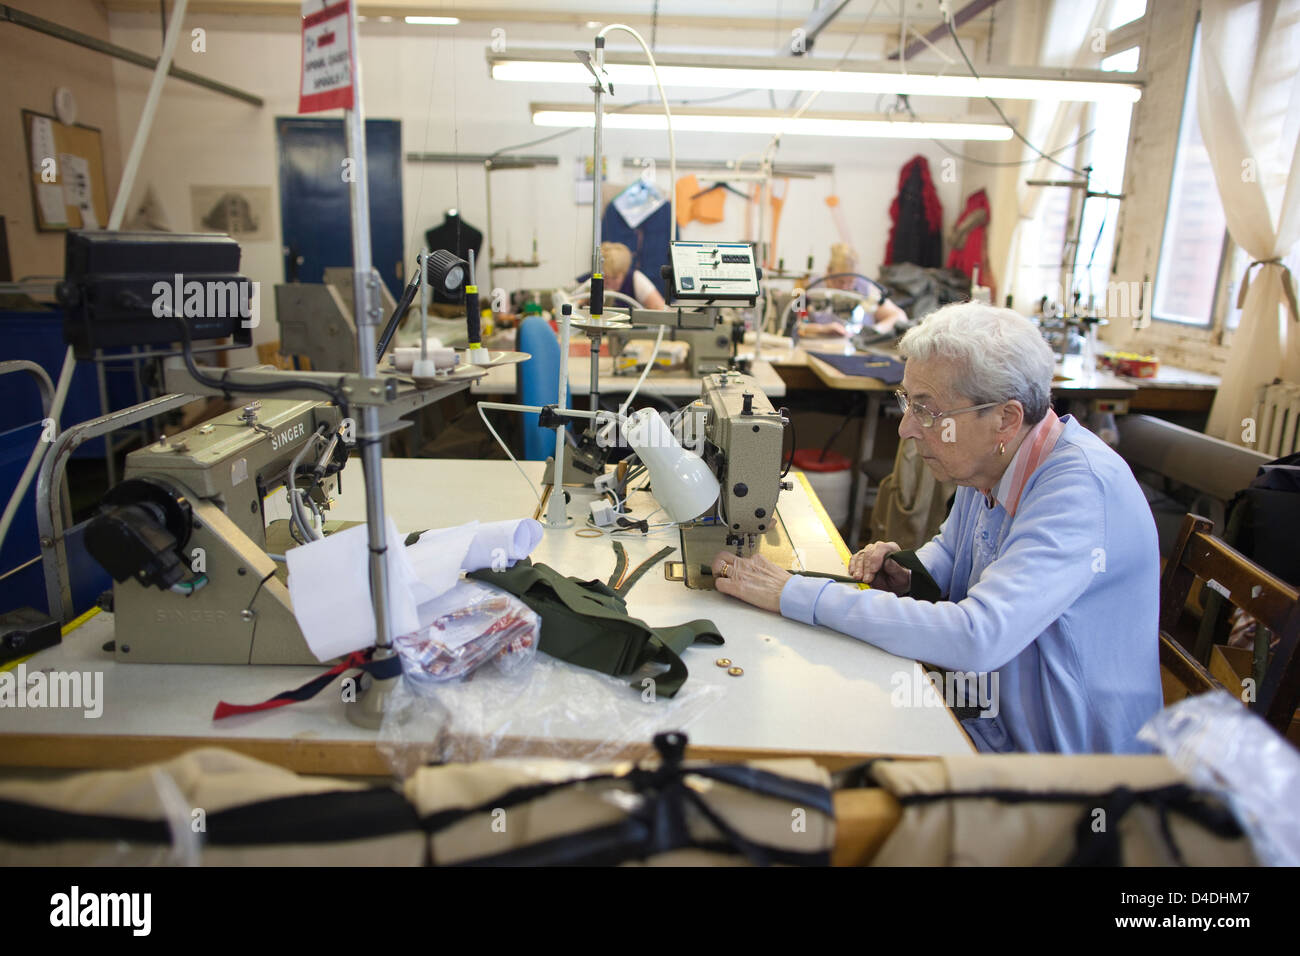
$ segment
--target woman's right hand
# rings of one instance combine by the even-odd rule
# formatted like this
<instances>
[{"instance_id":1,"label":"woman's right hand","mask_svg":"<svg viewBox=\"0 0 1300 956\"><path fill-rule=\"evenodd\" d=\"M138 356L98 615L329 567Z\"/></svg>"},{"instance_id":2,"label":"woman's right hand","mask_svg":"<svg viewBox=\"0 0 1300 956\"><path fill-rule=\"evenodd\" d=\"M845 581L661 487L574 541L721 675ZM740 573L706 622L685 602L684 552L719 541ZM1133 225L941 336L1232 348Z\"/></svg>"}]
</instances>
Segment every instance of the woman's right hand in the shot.
<instances>
[{"instance_id":1,"label":"woman's right hand","mask_svg":"<svg viewBox=\"0 0 1300 956\"><path fill-rule=\"evenodd\" d=\"M849 565L849 575L870 585L874 588L885 590L900 596L910 593L911 572L886 556L902 549L894 542L874 542L851 557Z\"/></svg>"}]
</instances>

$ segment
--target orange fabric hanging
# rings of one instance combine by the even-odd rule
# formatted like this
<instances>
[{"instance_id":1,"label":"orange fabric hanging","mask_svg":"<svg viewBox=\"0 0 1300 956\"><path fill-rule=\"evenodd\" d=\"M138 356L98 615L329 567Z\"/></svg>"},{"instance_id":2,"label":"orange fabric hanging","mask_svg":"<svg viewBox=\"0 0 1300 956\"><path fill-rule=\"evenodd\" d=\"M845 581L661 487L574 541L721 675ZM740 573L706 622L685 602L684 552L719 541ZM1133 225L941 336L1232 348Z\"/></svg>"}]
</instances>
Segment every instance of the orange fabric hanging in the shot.
<instances>
[{"instance_id":1,"label":"orange fabric hanging","mask_svg":"<svg viewBox=\"0 0 1300 956\"><path fill-rule=\"evenodd\" d=\"M675 184L676 218L678 227L683 227L697 217L694 210L698 201L691 198L700 190L697 178L694 174L689 174L679 178Z\"/></svg>"},{"instance_id":2,"label":"orange fabric hanging","mask_svg":"<svg viewBox=\"0 0 1300 956\"><path fill-rule=\"evenodd\" d=\"M777 258L776 252L778 241L779 226L783 207L789 186L789 178L782 178L781 196L777 196L775 190L771 190L770 197L772 212L772 223L766 268L770 269L774 268L773 263Z\"/></svg>"},{"instance_id":3,"label":"orange fabric hanging","mask_svg":"<svg viewBox=\"0 0 1300 956\"><path fill-rule=\"evenodd\" d=\"M726 196L726 190L720 187L715 187L694 200L693 215L694 219L703 223L717 223L723 221Z\"/></svg>"}]
</instances>

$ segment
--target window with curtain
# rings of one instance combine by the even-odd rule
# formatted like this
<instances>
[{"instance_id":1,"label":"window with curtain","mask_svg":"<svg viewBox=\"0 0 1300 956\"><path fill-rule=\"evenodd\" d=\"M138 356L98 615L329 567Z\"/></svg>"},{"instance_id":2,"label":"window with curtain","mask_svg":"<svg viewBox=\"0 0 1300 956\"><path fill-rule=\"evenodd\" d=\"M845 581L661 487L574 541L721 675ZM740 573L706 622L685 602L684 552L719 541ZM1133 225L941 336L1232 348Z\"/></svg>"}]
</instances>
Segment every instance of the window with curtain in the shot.
<instances>
[{"instance_id":1,"label":"window with curtain","mask_svg":"<svg viewBox=\"0 0 1300 956\"><path fill-rule=\"evenodd\" d=\"M1228 284L1226 307L1223 326L1229 330L1235 330L1240 322L1241 311L1237 306L1237 299L1241 280L1246 268L1251 262L1249 255L1234 243L1228 242L1230 253L1225 279ZM1291 271L1293 276L1300 278L1300 245L1292 248L1289 255L1283 257L1283 261Z\"/></svg>"},{"instance_id":2,"label":"window with curtain","mask_svg":"<svg viewBox=\"0 0 1300 956\"><path fill-rule=\"evenodd\" d=\"M1113 253L1120 201L1091 198L1084 209L1078 249L1073 261L1064 261L1074 237L1070 212L1076 198L1068 188L1046 188L1032 220L1023 223L1016 280L1010 287L1016 289L1018 306L1024 311L1035 310L1042 295L1059 305L1068 305L1077 291L1082 305L1093 303L1104 308ZM1092 165L1090 187L1094 192L1123 193L1132 111L1132 104L1092 104L1080 113L1080 123L1065 139L1082 138L1076 148L1057 155L1058 160L1076 168ZM1141 47L1132 45L1103 58L1098 67L1107 71L1134 72L1140 67ZM1129 23L1145 14L1145 0L1117 3L1112 11L1112 27ZM1074 178L1058 168L1048 178Z\"/></svg>"},{"instance_id":3,"label":"window with curtain","mask_svg":"<svg viewBox=\"0 0 1300 956\"><path fill-rule=\"evenodd\" d=\"M1196 96L1201 29L1198 23L1193 42L1173 173L1155 281L1152 317L1157 320L1207 328L1211 322L1226 233L1226 221L1211 165L1198 122Z\"/></svg>"},{"instance_id":4,"label":"window with curtain","mask_svg":"<svg viewBox=\"0 0 1300 956\"><path fill-rule=\"evenodd\" d=\"M1236 303L1241 278L1251 259L1228 235L1223 207L1199 125L1196 97L1201 29L1199 22L1195 33L1169 203L1154 288L1153 317L1158 320L1208 328L1212 326L1234 331L1242 317ZM1296 81L1295 63L1268 62L1259 78L1254 109L1263 113L1268 129L1275 129L1279 138L1295 142L1295 117L1289 116L1290 85ZM1222 321L1216 322L1215 309L1219 282L1226 284ZM1283 259L1295 275L1300 264L1300 247L1295 248ZM1295 23L1274 25L1289 29L1300 39ZM1284 189L1284 182L1265 185Z\"/></svg>"},{"instance_id":5,"label":"window with curtain","mask_svg":"<svg viewBox=\"0 0 1300 956\"><path fill-rule=\"evenodd\" d=\"M1075 287L1081 294L1081 302L1104 306L1115 242L1115 230L1121 201L1094 197L1088 201L1084 211L1080 247L1077 258ZM1101 103L1093 105L1091 112L1092 133L1087 144L1088 161L1093 167L1089 185L1094 192L1122 194L1133 105L1121 103ZM1141 52L1140 47L1135 46L1102 59L1100 69L1109 71L1132 72L1138 69Z\"/></svg>"}]
</instances>

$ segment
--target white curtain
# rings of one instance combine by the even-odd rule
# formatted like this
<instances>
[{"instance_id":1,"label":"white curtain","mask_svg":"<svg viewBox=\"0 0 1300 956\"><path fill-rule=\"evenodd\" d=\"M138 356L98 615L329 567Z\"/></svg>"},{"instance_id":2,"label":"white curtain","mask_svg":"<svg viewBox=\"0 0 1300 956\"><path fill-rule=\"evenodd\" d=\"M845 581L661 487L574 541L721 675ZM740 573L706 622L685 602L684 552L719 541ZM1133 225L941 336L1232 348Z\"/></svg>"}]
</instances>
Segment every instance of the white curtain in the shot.
<instances>
[{"instance_id":1,"label":"white curtain","mask_svg":"<svg viewBox=\"0 0 1300 956\"><path fill-rule=\"evenodd\" d=\"M1296 326L1294 278L1280 261L1300 239L1300 181L1297 144L1300 133L1300 0L1203 0L1197 114L1232 238L1253 260L1242 279L1241 320L1231 345L1228 364L1206 428L1206 434L1247 445L1254 432L1245 422L1253 413L1258 387L1278 377L1300 383L1300 326Z\"/></svg>"}]
</instances>

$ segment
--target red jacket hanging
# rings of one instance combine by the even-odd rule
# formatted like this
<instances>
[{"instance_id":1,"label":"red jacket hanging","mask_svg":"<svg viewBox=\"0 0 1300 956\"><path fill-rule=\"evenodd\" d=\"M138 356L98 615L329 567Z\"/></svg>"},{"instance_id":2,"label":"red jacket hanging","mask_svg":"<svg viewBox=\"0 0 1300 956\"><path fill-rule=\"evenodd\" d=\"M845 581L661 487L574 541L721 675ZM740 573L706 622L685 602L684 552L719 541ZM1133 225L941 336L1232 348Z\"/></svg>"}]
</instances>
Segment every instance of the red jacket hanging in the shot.
<instances>
[{"instance_id":1,"label":"red jacket hanging","mask_svg":"<svg viewBox=\"0 0 1300 956\"><path fill-rule=\"evenodd\" d=\"M988 258L987 233L990 221L990 206L985 189L979 189L968 197L962 214L954 226L950 241L950 251L947 261L947 267L959 270L968 277L973 277L975 268L979 268L979 284L990 288L992 297L996 302L996 289Z\"/></svg>"},{"instance_id":2,"label":"red jacket hanging","mask_svg":"<svg viewBox=\"0 0 1300 956\"><path fill-rule=\"evenodd\" d=\"M885 264L908 262L924 267L938 267L942 265L942 207L932 182L926 157L918 155L907 162L900 171L899 191L890 208L892 225L886 251Z\"/></svg>"}]
</instances>

